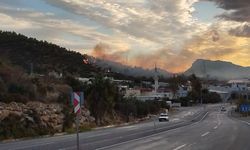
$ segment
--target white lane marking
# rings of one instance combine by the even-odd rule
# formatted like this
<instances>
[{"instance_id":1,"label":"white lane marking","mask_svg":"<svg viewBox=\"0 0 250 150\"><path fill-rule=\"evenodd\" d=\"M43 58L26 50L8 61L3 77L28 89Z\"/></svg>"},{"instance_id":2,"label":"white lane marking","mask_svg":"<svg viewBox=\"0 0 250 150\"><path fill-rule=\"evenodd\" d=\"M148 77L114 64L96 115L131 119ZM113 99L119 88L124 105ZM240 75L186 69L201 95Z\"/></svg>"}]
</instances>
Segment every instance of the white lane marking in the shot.
<instances>
[{"instance_id":1,"label":"white lane marking","mask_svg":"<svg viewBox=\"0 0 250 150\"><path fill-rule=\"evenodd\" d=\"M219 127L217 126L216 126L212 129L217 129Z\"/></svg>"},{"instance_id":2,"label":"white lane marking","mask_svg":"<svg viewBox=\"0 0 250 150\"><path fill-rule=\"evenodd\" d=\"M240 121L248 125L250 125L250 123L246 121Z\"/></svg>"},{"instance_id":3,"label":"white lane marking","mask_svg":"<svg viewBox=\"0 0 250 150\"><path fill-rule=\"evenodd\" d=\"M183 148L187 145L186 144L182 144L184 145L179 146L172 150L178 150Z\"/></svg>"},{"instance_id":4,"label":"white lane marking","mask_svg":"<svg viewBox=\"0 0 250 150\"><path fill-rule=\"evenodd\" d=\"M17 150L30 148L34 147L47 145L55 143L56 142L49 142L45 143L37 144L27 146L19 147L12 150Z\"/></svg>"},{"instance_id":5,"label":"white lane marking","mask_svg":"<svg viewBox=\"0 0 250 150\"><path fill-rule=\"evenodd\" d=\"M221 121L218 113L217 116L218 126L222 125L221 124Z\"/></svg>"},{"instance_id":6,"label":"white lane marking","mask_svg":"<svg viewBox=\"0 0 250 150\"><path fill-rule=\"evenodd\" d=\"M130 140L126 141L111 145L103 147L98 148L95 150L101 150L110 149L110 148L118 146L132 142L138 141L141 140L155 136L166 133L173 131L174 131L190 126L188 127L193 126L194 126L201 122L208 114L210 112L206 112L204 116L198 121L189 125L180 127L178 128L176 128L165 131L157 133L143 137Z\"/></svg>"},{"instance_id":7,"label":"white lane marking","mask_svg":"<svg viewBox=\"0 0 250 150\"><path fill-rule=\"evenodd\" d=\"M175 119L172 119L172 121L179 121L181 119L177 118L173 118Z\"/></svg>"},{"instance_id":8,"label":"white lane marking","mask_svg":"<svg viewBox=\"0 0 250 150\"><path fill-rule=\"evenodd\" d=\"M209 134L211 132L207 132L201 135L203 137Z\"/></svg>"},{"instance_id":9,"label":"white lane marking","mask_svg":"<svg viewBox=\"0 0 250 150\"><path fill-rule=\"evenodd\" d=\"M190 144L186 147L191 147L197 143L191 143L193 144Z\"/></svg>"},{"instance_id":10,"label":"white lane marking","mask_svg":"<svg viewBox=\"0 0 250 150\"><path fill-rule=\"evenodd\" d=\"M101 133L99 134L87 136L83 137L85 138L89 138L101 136L111 134L109 133Z\"/></svg>"},{"instance_id":11,"label":"white lane marking","mask_svg":"<svg viewBox=\"0 0 250 150\"><path fill-rule=\"evenodd\" d=\"M138 128L135 126L127 126L123 127L119 127L116 129L125 129Z\"/></svg>"}]
</instances>

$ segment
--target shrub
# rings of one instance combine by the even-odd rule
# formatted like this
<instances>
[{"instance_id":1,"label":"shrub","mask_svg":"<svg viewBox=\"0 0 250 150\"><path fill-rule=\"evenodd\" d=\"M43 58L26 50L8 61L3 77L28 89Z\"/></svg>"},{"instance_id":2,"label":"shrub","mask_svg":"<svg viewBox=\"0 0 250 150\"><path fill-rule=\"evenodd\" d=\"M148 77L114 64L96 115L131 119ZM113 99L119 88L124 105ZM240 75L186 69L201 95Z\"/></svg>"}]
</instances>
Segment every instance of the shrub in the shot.
<instances>
[{"instance_id":1,"label":"shrub","mask_svg":"<svg viewBox=\"0 0 250 150\"><path fill-rule=\"evenodd\" d=\"M165 101L156 101L158 100L150 101L143 101L137 100L137 99L133 97L130 97L126 99L123 99L116 104L115 110L119 112L125 116L127 116L127 120L128 122L128 117L131 115L135 117L136 117L140 118L145 117L150 114L155 114L160 112L162 108L167 109L169 109L169 107Z\"/></svg>"},{"instance_id":2,"label":"shrub","mask_svg":"<svg viewBox=\"0 0 250 150\"><path fill-rule=\"evenodd\" d=\"M73 124L75 116L73 112L72 113L72 108L68 105L69 106L65 105L64 106L62 112L64 115L63 127L63 131L64 131L68 132L66 131L71 128Z\"/></svg>"},{"instance_id":3,"label":"shrub","mask_svg":"<svg viewBox=\"0 0 250 150\"><path fill-rule=\"evenodd\" d=\"M22 117L14 114L11 114L3 120L1 121L0 126L0 138L3 139L21 138L22 137L33 136L37 135L37 134L34 129L30 128L30 123L25 121L26 120L22 120Z\"/></svg>"}]
</instances>

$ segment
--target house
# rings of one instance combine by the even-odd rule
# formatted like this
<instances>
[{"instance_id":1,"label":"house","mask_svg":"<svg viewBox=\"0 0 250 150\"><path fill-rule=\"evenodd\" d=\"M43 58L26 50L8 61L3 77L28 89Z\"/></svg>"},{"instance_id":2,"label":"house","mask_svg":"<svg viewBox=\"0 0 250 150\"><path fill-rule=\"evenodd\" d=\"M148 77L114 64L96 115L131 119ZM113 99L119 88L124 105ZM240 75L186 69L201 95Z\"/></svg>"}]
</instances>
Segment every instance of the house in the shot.
<instances>
[{"instance_id":1,"label":"house","mask_svg":"<svg viewBox=\"0 0 250 150\"><path fill-rule=\"evenodd\" d=\"M240 79L236 80L231 80L227 82L231 85L231 91L238 92L244 91L248 91L248 85L250 84L250 80L246 79Z\"/></svg>"}]
</instances>

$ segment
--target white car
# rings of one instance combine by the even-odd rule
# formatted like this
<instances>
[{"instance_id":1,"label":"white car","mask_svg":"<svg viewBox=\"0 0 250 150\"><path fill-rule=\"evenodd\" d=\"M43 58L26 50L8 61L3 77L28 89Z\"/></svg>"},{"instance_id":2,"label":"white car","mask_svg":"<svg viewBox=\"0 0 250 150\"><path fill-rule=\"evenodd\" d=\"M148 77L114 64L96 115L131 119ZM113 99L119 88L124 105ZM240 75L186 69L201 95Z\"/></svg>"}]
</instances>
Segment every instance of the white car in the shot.
<instances>
[{"instance_id":1,"label":"white car","mask_svg":"<svg viewBox=\"0 0 250 150\"><path fill-rule=\"evenodd\" d=\"M159 122L164 121L169 121L169 117L167 113L161 113L158 119L159 119Z\"/></svg>"}]
</instances>

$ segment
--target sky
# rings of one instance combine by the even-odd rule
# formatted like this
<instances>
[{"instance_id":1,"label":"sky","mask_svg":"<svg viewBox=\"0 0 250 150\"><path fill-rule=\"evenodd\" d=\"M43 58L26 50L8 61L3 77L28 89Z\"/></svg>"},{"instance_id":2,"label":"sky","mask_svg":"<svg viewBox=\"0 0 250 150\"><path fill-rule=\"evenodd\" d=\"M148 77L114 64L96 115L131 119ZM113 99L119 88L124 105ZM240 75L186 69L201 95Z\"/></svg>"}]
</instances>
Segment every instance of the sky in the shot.
<instances>
[{"instance_id":1,"label":"sky","mask_svg":"<svg viewBox=\"0 0 250 150\"><path fill-rule=\"evenodd\" d=\"M143 0L10 0L0 0L0 30L9 31L14 31L25 35L57 44L71 50L101 58L110 60L133 66L138 66L146 68L152 68L156 63L159 68L172 72L182 72L189 68L196 59L205 59L229 61L242 66L250 66L250 5L249 0Z\"/></svg>"}]
</instances>

